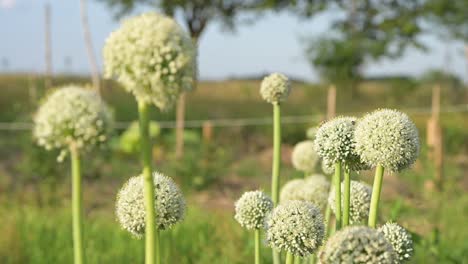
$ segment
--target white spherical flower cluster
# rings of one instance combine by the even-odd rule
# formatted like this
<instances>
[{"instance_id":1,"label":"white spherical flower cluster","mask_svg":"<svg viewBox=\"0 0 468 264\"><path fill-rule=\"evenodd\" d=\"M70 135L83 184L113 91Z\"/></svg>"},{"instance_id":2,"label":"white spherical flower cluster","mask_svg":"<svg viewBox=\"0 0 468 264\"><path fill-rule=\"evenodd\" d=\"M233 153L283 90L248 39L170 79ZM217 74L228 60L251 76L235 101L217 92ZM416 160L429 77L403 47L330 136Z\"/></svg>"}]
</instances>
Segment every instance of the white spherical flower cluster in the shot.
<instances>
[{"instance_id":1,"label":"white spherical flower cluster","mask_svg":"<svg viewBox=\"0 0 468 264\"><path fill-rule=\"evenodd\" d=\"M337 162L341 162L351 170L356 171L365 169L365 166L360 162L360 158L355 152L355 145L354 134L356 118L352 117L337 117L325 123L318 129L314 143L317 153L328 163L333 164Z\"/></svg>"},{"instance_id":2,"label":"white spherical flower cluster","mask_svg":"<svg viewBox=\"0 0 468 264\"><path fill-rule=\"evenodd\" d=\"M342 229L329 238L318 254L319 259L319 263L323 264L356 263L369 263L390 264L394 264L396 257L392 247L382 234L376 230L365 226L354 226Z\"/></svg>"},{"instance_id":3,"label":"white spherical flower cluster","mask_svg":"<svg viewBox=\"0 0 468 264\"><path fill-rule=\"evenodd\" d=\"M235 218L239 223L243 227L249 230L254 229L261 229L264 225L265 219L267 215L273 208L273 203L271 199L261 191L250 191L243 194L240 199L236 201L235 206Z\"/></svg>"},{"instance_id":4,"label":"white spherical flower cluster","mask_svg":"<svg viewBox=\"0 0 468 264\"><path fill-rule=\"evenodd\" d=\"M415 125L407 115L396 110L382 109L366 115L358 123L355 131L356 151L360 156L362 161L373 167L380 165L394 172L397 172L409 167L416 161L419 151L419 142L418 131Z\"/></svg>"},{"instance_id":5,"label":"white spherical flower cluster","mask_svg":"<svg viewBox=\"0 0 468 264\"><path fill-rule=\"evenodd\" d=\"M141 175L129 179L118 193L116 203L116 215L119 222L123 228L137 237L142 237L145 231L146 221L146 214L144 198L144 183L143 176ZM180 190L171 178L156 172L154 172L153 177L155 192L156 223L158 229L163 230L168 229L183 219L185 214L185 201Z\"/></svg>"},{"instance_id":6,"label":"white spherical flower cluster","mask_svg":"<svg viewBox=\"0 0 468 264\"><path fill-rule=\"evenodd\" d=\"M281 204L274 209L266 222L266 234L267 240L270 246L280 251L286 251L298 256L306 256L312 253L321 246L323 241L325 228L322 215L319 209L310 202L296 200Z\"/></svg>"},{"instance_id":7,"label":"white spherical flower cluster","mask_svg":"<svg viewBox=\"0 0 468 264\"><path fill-rule=\"evenodd\" d=\"M268 102L273 104L275 103L279 103L287 99L290 92L290 84L289 80L285 75L278 73L274 73L264 78L261 84L260 93L263 99Z\"/></svg>"},{"instance_id":8,"label":"white spherical flower cluster","mask_svg":"<svg viewBox=\"0 0 468 264\"><path fill-rule=\"evenodd\" d=\"M106 41L103 53L105 65L105 76L110 77L116 77L118 82L122 84L127 91L133 93L137 100L148 103L152 103L162 110L166 110L172 106L181 92L192 89L195 74L196 54L194 44L188 35L173 19L161 14L150 12L125 20L120 28L112 33Z\"/></svg>"},{"instance_id":9,"label":"white spherical flower cluster","mask_svg":"<svg viewBox=\"0 0 468 264\"><path fill-rule=\"evenodd\" d=\"M330 182L322 175L314 175L308 177L304 179L298 179L292 180L286 183L282 188L280 194L280 199L281 203L293 200L299 200L306 201L310 202L322 210L324 209L327 203L327 199L330 186Z\"/></svg>"},{"instance_id":10,"label":"white spherical flower cluster","mask_svg":"<svg viewBox=\"0 0 468 264\"><path fill-rule=\"evenodd\" d=\"M306 140L298 143L294 147L291 157L292 163L295 168L300 171L307 172L313 172L315 169L319 160L318 154L316 152L314 146L314 142L310 140Z\"/></svg>"},{"instance_id":11,"label":"white spherical flower cluster","mask_svg":"<svg viewBox=\"0 0 468 264\"><path fill-rule=\"evenodd\" d=\"M369 213L372 191L371 187L365 183L352 180L350 184L350 217L349 219L351 224L361 223L366 220L367 220ZM331 191L328 197L328 202L333 212L337 211L336 210L335 203L335 189L333 186ZM344 205L344 185L342 181L341 185L341 189L342 209Z\"/></svg>"},{"instance_id":12,"label":"white spherical flower cluster","mask_svg":"<svg viewBox=\"0 0 468 264\"><path fill-rule=\"evenodd\" d=\"M397 255L398 259L398 263L402 263L409 260L413 254L413 242L410 233L404 228L396 223L389 222L384 225L377 230L382 233L387 240L392 246Z\"/></svg>"},{"instance_id":13,"label":"white spherical flower cluster","mask_svg":"<svg viewBox=\"0 0 468 264\"><path fill-rule=\"evenodd\" d=\"M48 150L57 149L63 151L59 157L60 162L70 147L81 149L88 149L107 140L112 124L112 115L110 110L100 97L94 90L74 85L69 85L58 89L48 96L40 107L34 118L34 126L33 135L39 144Z\"/></svg>"}]
</instances>

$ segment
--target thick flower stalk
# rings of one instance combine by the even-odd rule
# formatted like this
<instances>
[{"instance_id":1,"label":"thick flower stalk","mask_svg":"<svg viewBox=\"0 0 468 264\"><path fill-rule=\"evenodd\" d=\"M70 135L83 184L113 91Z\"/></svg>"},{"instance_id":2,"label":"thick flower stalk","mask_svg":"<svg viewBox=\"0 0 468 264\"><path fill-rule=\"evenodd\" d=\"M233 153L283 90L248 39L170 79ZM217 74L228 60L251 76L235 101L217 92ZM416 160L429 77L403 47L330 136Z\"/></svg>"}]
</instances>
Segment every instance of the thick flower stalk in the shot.
<instances>
[{"instance_id":1,"label":"thick flower stalk","mask_svg":"<svg viewBox=\"0 0 468 264\"><path fill-rule=\"evenodd\" d=\"M273 73L263 79L260 89L260 93L263 99L273 105L273 155L271 189L272 200L275 206L279 204L279 188L280 184L279 180L281 156L281 117L280 104L287 99L291 89L289 80L285 75L277 73ZM273 264L279 264L280 260L280 257L278 252L273 251Z\"/></svg>"},{"instance_id":2,"label":"thick flower stalk","mask_svg":"<svg viewBox=\"0 0 468 264\"><path fill-rule=\"evenodd\" d=\"M369 263L394 264L396 259L396 255L391 245L380 232L371 228L363 226L351 226L343 229L331 236L327 241L318 254L319 262L320 264L341 263Z\"/></svg>"},{"instance_id":3,"label":"thick flower stalk","mask_svg":"<svg viewBox=\"0 0 468 264\"><path fill-rule=\"evenodd\" d=\"M319 157L315 150L314 146L314 142L311 140L307 140L298 143L295 145L291 155L291 160L294 168L307 174L315 171L317 164L319 160Z\"/></svg>"},{"instance_id":4,"label":"thick flower stalk","mask_svg":"<svg viewBox=\"0 0 468 264\"><path fill-rule=\"evenodd\" d=\"M297 200L306 201L310 202L316 206L322 211L323 211L327 203L327 200L330 187L330 183L325 176L321 175L313 175L303 179L295 179L288 182L282 187L280 194L280 198L281 204L293 200Z\"/></svg>"},{"instance_id":5,"label":"thick flower stalk","mask_svg":"<svg viewBox=\"0 0 468 264\"><path fill-rule=\"evenodd\" d=\"M116 205L116 213L117 219L123 229L128 231L137 238L141 238L146 232L145 227L147 223L147 212L145 202L145 180L143 175L132 177L128 180L117 194ZM185 213L186 204L182 193L178 187L171 178L154 171L152 178L154 189L154 195L152 199L154 202L154 207L157 212L154 220L159 231L169 229L175 224L183 220Z\"/></svg>"},{"instance_id":6,"label":"thick flower stalk","mask_svg":"<svg viewBox=\"0 0 468 264\"><path fill-rule=\"evenodd\" d=\"M397 263L403 263L407 261L412 257L413 253L413 243L411 235L406 229L396 223L389 222L377 229L381 233L382 233L387 240L392 246L394 250L397 255Z\"/></svg>"},{"instance_id":7,"label":"thick flower stalk","mask_svg":"<svg viewBox=\"0 0 468 264\"><path fill-rule=\"evenodd\" d=\"M193 42L185 31L170 17L151 12L126 20L119 29L111 34L106 41L104 49L105 75L109 77L115 77L119 83L123 85L126 90L134 95L138 103L140 126L141 153L143 164L143 176L145 184L145 201L147 213L152 217L147 217L146 230L146 255L145 260L146 264L160 263L160 253L158 229L156 228L154 220L157 216L153 205L154 188L151 174L152 170L151 144L149 138L149 105L153 104L161 110L167 110L172 107L181 93L192 88L196 69L196 52Z\"/></svg>"},{"instance_id":8,"label":"thick flower stalk","mask_svg":"<svg viewBox=\"0 0 468 264\"><path fill-rule=\"evenodd\" d=\"M283 203L276 207L266 221L266 231L268 244L279 251L285 251L289 255L299 256L303 257L312 254L322 245L325 229L322 215L319 208L309 202L296 200Z\"/></svg>"},{"instance_id":9,"label":"thick flower stalk","mask_svg":"<svg viewBox=\"0 0 468 264\"><path fill-rule=\"evenodd\" d=\"M377 216L384 171L386 168L392 172L398 172L409 167L416 161L419 151L419 140L418 131L415 125L407 115L396 110L382 109L373 112L364 116L358 123L355 131L356 151L360 156L361 160L368 165L376 168L368 225L375 228L377 221Z\"/></svg>"},{"instance_id":10,"label":"thick flower stalk","mask_svg":"<svg viewBox=\"0 0 468 264\"><path fill-rule=\"evenodd\" d=\"M350 224L357 224L362 223L366 221L368 217L371 199L372 190L370 186L365 183L357 181L351 181L350 184L350 209ZM328 198L328 201L333 212L337 211L336 210L335 203L335 190L333 187ZM342 196L342 204L344 204L344 196ZM342 186L345 184L342 182ZM342 192L344 191L342 187Z\"/></svg>"},{"instance_id":11,"label":"thick flower stalk","mask_svg":"<svg viewBox=\"0 0 468 264\"><path fill-rule=\"evenodd\" d=\"M74 264L80 264L85 262L83 235L82 183L81 176L81 153L103 143L108 137L112 122L112 116L110 110L95 91L82 87L73 85L69 85L58 89L48 97L40 107L34 118L34 126L33 135L40 146L48 150L53 149L59 149L61 153L58 158L58 161L62 161L67 154L70 153L71 159L72 189L73 239L74 253Z\"/></svg>"},{"instance_id":12,"label":"thick flower stalk","mask_svg":"<svg viewBox=\"0 0 468 264\"><path fill-rule=\"evenodd\" d=\"M341 225L345 226L349 224L349 206L350 188L349 184L350 179L350 172L360 170L365 167L360 161L360 157L355 153L354 146L355 148L354 134L356 119L353 117L337 117L325 123L318 129L314 143L319 156L327 163L334 164L334 171L333 184L337 190L335 199L336 203L335 206L336 224L336 228L338 231ZM349 183L344 186L345 192L344 191L346 203L343 204L343 219L340 201L341 199L341 185L340 187L342 170L344 169L345 182Z\"/></svg>"},{"instance_id":13,"label":"thick flower stalk","mask_svg":"<svg viewBox=\"0 0 468 264\"><path fill-rule=\"evenodd\" d=\"M264 225L266 216L268 215L273 208L273 203L271 199L261 191L251 191L243 194L240 199L236 201L235 206L235 218L240 225L245 228L249 230L254 230L255 254L255 264L260 264L260 230Z\"/></svg>"}]
</instances>

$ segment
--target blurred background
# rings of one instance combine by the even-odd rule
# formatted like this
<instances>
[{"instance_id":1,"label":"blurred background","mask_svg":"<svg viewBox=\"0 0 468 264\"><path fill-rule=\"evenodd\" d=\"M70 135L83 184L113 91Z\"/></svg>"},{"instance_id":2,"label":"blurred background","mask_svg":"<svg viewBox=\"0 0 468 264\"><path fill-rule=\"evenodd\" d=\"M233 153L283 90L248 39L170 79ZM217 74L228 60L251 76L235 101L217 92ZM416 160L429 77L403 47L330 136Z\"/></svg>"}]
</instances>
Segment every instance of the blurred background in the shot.
<instances>
[{"instance_id":1,"label":"blurred background","mask_svg":"<svg viewBox=\"0 0 468 264\"><path fill-rule=\"evenodd\" d=\"M173 110L165 112L152 111L152 133L155 168L175 179L184 191L188 202L187 219L173 230L163 233L165 263L248 263L253 253L250 235L233 220L233 204L243 191L259 188L269 192L272 154L272 106L261 99L259 89L261 79L270 72L281 72L291 77L293 90L283 107L282 183L303 175L292 168L290 157L293 144L314 136L306 132L335 115L360 115L378 108L395 108L408 113L418 126L422 148L419 159L413 168L404 172L385 176L383 190L382 223L389 219L397 221L412 232L416 251L411 263L468 263L467 227L468 215L468 0L373 1L369 0L277 0L215 1L87 0L68 1L24 0L0 0L0 151L0 263L70 263L72 258L69 163L57 163L58 153L45 151L34 143L31 133L32 118L43 97L61 85L72 83L92 85L112 107L117 121L115 132L107 147L88 153L83 162L87 258L89 263L143 263L143 243L121 230L114 217L114 204L117 191L127 179L140 172L136 103L116 82L102 78L102 49L106 38L126 17L149 11L161 12L174 17L198 45L199 82L195 90L184 95ZM372 172L353 176L372 183ZM270 261L270 254L264 254L264 261Z\"/></svg>"}]
</instances>

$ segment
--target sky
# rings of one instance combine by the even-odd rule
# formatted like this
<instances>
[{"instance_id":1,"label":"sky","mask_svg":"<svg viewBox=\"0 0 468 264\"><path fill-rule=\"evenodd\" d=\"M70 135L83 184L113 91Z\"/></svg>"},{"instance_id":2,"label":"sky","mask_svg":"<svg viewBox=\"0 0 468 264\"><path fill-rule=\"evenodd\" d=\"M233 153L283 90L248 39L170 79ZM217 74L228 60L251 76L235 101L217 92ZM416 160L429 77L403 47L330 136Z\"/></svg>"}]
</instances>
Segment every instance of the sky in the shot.
<instances>
[{"instance_id":1,"label":"sky","mask_svg":"<svg viewBox=\"0 0 468 264\"><path fill-rule=\"evenodd\" d=\"M326 13L309 20L301 20L289 14L275 14L263 15L260 20L252 24L242 23L235 32L227 32L217 22L209 24L200 41L199 62L200 78L218 80L234 76L255 75L271 72L281 72L294 77L316 82L320 78L303 56L304 37L311 38L327 32L333 14ZM49 2L52 8L52 31L53 69L54 73L68 73L85 74L89 72L89 68L84 44L79 11L79 1L48 0L0 0L0 60L8 62L8 66L0 65L0 71L17 72L43 72L45 68L44 51L44 3ZM392 61L385 60L366 64L363 70L366 76L387 75L395 75L400 74L418 76L430 69L441 69L455 74L466 81L468 80L468 67L463 51L463 44L458 42L442 40L434 36L423 36L422 38L431 49L427 53L414 49L407 50L402 58ZM102 48L109 33L118 28L119 22L114 19L111 11L103 4L98 1L90 0L88 4L88 13L95 51L102 69Z\"/></svg>"}]
</instances>

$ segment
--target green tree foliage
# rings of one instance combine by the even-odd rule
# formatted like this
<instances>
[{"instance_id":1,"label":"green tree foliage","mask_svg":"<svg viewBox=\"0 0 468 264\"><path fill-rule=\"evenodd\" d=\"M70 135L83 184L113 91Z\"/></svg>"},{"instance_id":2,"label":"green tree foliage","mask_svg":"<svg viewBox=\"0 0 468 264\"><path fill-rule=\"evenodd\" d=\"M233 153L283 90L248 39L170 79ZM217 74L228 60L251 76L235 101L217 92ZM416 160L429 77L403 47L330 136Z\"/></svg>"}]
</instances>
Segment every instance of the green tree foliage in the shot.
<instances>
[{"instance_id":1,"label":"green tree foliage","mask_svg":"<svg viewBox=\"0 0 468 264\"><path fill-rule=\"evenodd\" d=\"M448 36L468 43L468 0L456 0L452 1L440 0L426 0L425 3L424 10L426 19L433 23L441 27L442 31L442 35ZM433 31L433 26L428 29Z\"/></svg>"},{"instance_id":2,"label":"green tree foliage","mask_svg":"<svg viewBox=\"0 0 468 264\"><path fill-rule=\"evenodd\" d=\"M360 76L359 69L363 62L364 57L363 56L359 46L355 45L355 42L348 42L336 37L323 37L316 40L312 39L307 43L306 52L307 58L312 66L317 70L324 81L335 84L339 86L355 81Z\"/></svg>"},{"instance_id":3,"label":"green tree foliage","mask_svg":"<svg viewBox=\"0 0 468 264\"><path fill-rule=\"evenodd\" d=\"M317 68L322 77L328 81L339 84L348 82L352 80L358 81L361 76L361 69L364 64L370 61L374 61L384 58L399 58L408 46L423 48L422 44L418 42L416 37L422 30L418 20L422 4L418 1L395 0L389 1L357 0L334 0L327 3L325 10L336 12L331 25L331 30L324 35L314 39L306 41L306 55L312 66Z\"/></svg>"},{"instance_id":4,"label":"green tree foliage","mask_svg":"<svg viewBox=\"0 0 468 264\"><path fill-rule=\"evenodd\" d=\"M445 85L448 85L458 89L459 88L463 87L463 85L462 80L455 75L451 73L448 73L444 71L436 69L431 69L427 71L421 76L419 81L424 84L428 84L441 83Z\"/></svg>"},{"instance_id":5,"label":"green tree foliage","mask_svg":"<svg viewBox=\"0 0 468 264\"><path fill-rule=\"evenodd\" d=\"M232 0L228 1L224 0L162 0L158 1L146 0L98 0L106 3L114 10L117 17L122 16L132 11L138 6L146 5L147 6L152 6L170 16L177 14L181 15L187 28L192 38L197 42L209 23L216 20L220 21L228 28L233 29L237 18L239 14L248 11L258 11L268 7L273 7L276 2L269 0Z\"/></svg>"}]
</instances>

